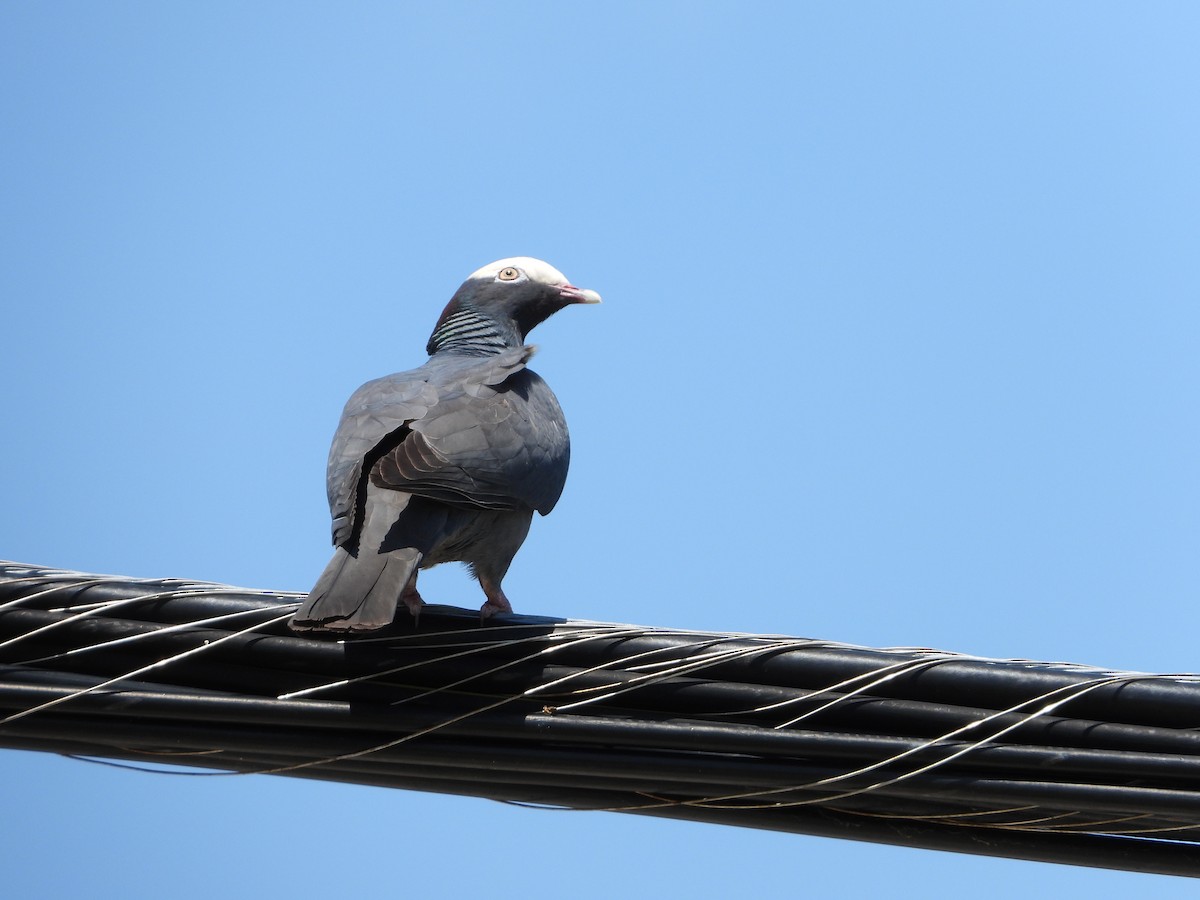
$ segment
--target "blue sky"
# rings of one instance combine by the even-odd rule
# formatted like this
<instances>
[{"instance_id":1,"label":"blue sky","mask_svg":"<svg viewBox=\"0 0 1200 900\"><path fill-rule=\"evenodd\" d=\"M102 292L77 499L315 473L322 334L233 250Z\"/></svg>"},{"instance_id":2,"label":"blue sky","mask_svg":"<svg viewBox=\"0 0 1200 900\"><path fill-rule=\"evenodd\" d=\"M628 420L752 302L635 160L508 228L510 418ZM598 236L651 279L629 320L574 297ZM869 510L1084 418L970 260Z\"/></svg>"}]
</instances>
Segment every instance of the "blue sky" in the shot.
<instances>
[{"instance_id":1,"label":"blue sky","mask_svg":"<svg viewBox=\"0 0 1200 900\"><path fill-rule=\"evenodd\" d=\"M421 363L425 339L450 293L476 267L504 255L538 255L606 298L603 306L570 308L535 331L538 370L557 391L573 431L573 468L559 508L536 523L504 586L518 611L691 628L779 633L882 646L911 645L1162 672L1195 671L1200 522L1197 331L1200 327L1197 6L1185 3L1022 3L190 4L65 2L0 6L0 290L6 317L0 375L6 400L0 557L83 570L307 590L328 559L323 460L342 402L361 381ZM479 801L282 779L145 775L35 754L4 752L0 855L15 896L182 897L348 894L555 897L776 895L797 890L904 898L968 889L973 897L1183 895L1187 882L602 814L527 811ZM458 567L423 576L426 599L477 607L483 597ZM318 834L337 848L338 864L312 857Z\"/></svg>"}]
</instances>

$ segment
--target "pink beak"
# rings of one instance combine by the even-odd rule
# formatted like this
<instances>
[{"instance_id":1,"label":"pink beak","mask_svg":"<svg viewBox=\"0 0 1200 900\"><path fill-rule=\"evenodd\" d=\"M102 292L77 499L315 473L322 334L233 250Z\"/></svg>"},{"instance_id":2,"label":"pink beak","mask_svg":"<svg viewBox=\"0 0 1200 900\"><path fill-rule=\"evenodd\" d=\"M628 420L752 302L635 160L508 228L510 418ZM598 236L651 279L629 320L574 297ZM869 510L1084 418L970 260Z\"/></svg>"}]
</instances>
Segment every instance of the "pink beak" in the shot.
<instances>
[{"instance_id":1,"label":"pink beak","mask_svg":"<svg viewBox=\"0 0 1200 900\"><path fill-rule=\"evenodd\" d=\"M602 302L599 294L594 291L577 287L569 283L567 283L559 287L561 297L568 303L597 304Z\"/></svg>"}]
</instances>

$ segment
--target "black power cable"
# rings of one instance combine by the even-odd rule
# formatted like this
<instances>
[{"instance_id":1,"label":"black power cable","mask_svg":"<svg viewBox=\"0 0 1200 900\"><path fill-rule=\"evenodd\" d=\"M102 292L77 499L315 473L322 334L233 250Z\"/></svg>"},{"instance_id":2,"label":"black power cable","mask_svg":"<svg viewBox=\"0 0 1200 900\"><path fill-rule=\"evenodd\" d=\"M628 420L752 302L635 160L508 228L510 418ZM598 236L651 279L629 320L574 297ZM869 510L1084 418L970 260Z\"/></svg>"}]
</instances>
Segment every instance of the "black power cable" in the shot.
<instances>
[{"instance_id":1,"label":"black power cable","mask_svg":"<svg viewBox=\"0 0 1200 900\"><path fill-rule=\"evenodd\" d=\"M926 650L880 650L805 639L687 632L520 616L501 617L480 628L477 613L430 606L416 628L406 615L385 634L343 641L293 635L285 626L299 596L178 580L135 580L0 563L0 746L142 763L170 763L212 772L265 773L485 797L512 803L607 810L1000 856L1169 874L1200 874L1200 678L1099 670L1075 665L981 659Z\"/></svg>"}]
</instances>

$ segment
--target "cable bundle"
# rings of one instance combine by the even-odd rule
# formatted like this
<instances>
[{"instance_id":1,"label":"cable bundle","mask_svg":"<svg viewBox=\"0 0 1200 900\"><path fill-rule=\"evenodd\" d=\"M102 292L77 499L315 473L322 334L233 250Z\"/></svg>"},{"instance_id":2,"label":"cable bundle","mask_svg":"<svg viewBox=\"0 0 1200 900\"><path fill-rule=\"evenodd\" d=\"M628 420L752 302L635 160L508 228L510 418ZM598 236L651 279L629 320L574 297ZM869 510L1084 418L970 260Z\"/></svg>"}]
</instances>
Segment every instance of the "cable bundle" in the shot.
<instances>
[{"instance_id":1,"label":"cable bundle","mask_svg":"<svg viewBox=\"0 0 1200 900\"><path fill-rule=\"evenodd\" d=\"M1073 665L984 659L920 649L871 649L808 639L690 632L511 615L481 628L477 613L430 606L416 625L405 615L384 635L343 641L294 636L285 626L300 596L177 580L135 580L0 563L0 746L234 772L277 774L482 797L524 804L626 812L975 853L1181 875L1200 873L1200 678L1107 671Z\"/></svg>"}]
</instances>

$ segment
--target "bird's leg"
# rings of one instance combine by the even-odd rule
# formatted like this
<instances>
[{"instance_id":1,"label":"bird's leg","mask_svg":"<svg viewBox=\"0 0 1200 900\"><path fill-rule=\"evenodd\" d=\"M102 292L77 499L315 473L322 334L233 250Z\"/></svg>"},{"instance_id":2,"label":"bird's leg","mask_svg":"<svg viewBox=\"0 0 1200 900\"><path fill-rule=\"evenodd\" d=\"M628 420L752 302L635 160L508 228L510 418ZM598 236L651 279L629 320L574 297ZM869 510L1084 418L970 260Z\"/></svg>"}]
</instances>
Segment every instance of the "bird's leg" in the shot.
<instances>
[{"instance_id":1,"label":"bird's leg","mask_svg":"<svg viewBox=\"0 0 1200 900\"><path fill-rule=\"evenodd\" d=\"M414 625L419 624L420 615L424 602L417 589L416 584L418 572L415 568L400 595L400 600L414 618Z\"/></svg>"},{"instance_id":2,"label":"bird's leg","mask_svg":"<svg viewBox=\"0 0 1200 900\"><path fill-rule=\"evenodd\" d=\"M494 581L490 578L480 576L479 582L487 598L487 602L481 607L480 614L481 625L488 618L498 613L512 613L512 606L502 589L498 580Z\"/></svg>"}]
</instances>

